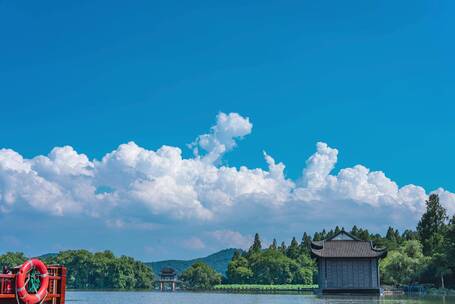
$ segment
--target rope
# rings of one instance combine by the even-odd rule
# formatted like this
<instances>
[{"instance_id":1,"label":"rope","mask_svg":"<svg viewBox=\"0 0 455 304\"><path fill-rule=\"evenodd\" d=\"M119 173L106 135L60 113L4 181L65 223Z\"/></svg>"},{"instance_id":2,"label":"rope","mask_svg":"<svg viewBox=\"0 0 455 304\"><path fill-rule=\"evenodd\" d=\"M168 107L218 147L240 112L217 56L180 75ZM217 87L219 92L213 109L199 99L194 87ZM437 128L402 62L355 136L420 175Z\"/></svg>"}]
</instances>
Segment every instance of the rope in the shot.
<instances>
[{"instance_id":1,"label":"rope","mask_svg":"<svg viewBox=\"0 0 455 304\"><path fill-rule=\"evenodd\" d=\"M48 294L48 292L46 289L46 294L45 295L39 304L45 303L44 302Z\"/></svg>"},{"instance_id":2,"label":"rope","mask_svg":"<svg viewBox=\"0 0 455 304\"><path fill-rule=\"evenodd\" d=\"M35 268L32 268L29 274L28 290L35 293L38 291L41 284L41 282L38 275L37 276L37 272Z\"/></svg>"},{"instance_id":3,"label":"rope","mask_svg":"<svg viewBox=\"0 0 455 304\"><path fill-rule=\"evenodd\" d=\"M20 304L17 291L17 288L14 289L16 289L15 292L16 300L17 304Z\"/></svg>"}]
</instances>

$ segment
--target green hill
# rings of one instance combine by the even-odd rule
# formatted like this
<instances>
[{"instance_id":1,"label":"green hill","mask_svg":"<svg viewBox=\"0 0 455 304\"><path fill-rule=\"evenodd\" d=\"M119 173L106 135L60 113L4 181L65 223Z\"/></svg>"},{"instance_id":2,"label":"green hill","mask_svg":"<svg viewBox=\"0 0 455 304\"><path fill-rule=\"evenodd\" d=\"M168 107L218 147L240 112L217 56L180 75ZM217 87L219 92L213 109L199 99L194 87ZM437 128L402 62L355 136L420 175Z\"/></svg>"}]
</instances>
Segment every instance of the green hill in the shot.
<instances>
[{"instance_id":1,"label":"green hill","mask_svg":"<svg viewBox=\"0 0 455 304\"><path fill-rule=\"evenodd\" d=\"M38 258L44 260L48 258L52 258L58 255L58 253L46 253L48 254L44 254L40 256L38 256Z\"/></svg>"},{"instance_id":2,"label":"green hill","mask_svg":"<svg viewBox=\"0 0 455 304\"><path fill-rule=\"evenodd\" d=\"M154 262L144 263L152 268L155 274L158 275L160 270L165 267L170 267L174 269L179 273L184 271L197 261L201 261L207 264L218 272L224 275L226 273L228 264L230 262L235 251L240 249L231 248L225 249L218 252L210 255L206 257L189 260L169 260Z\"/></svg>"}]
</instances>

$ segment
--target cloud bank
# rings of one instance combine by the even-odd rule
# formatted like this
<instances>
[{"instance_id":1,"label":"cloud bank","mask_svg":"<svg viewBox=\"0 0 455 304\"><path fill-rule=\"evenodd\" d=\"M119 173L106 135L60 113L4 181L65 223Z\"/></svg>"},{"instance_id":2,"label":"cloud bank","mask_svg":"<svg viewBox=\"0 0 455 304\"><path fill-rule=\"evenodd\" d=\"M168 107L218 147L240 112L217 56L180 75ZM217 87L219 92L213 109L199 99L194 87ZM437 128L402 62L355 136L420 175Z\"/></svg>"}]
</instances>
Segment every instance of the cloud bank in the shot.
<instances>
[{"instance_id":1,"label":"cloud bank","mask_svg":"<svg viewBox=\"0 0 455 304\"><path fill-rule=\"evenodd\" d=\"M159 218L165 218L175 223L191 221L206 225L232 225L245 221L245 227L255 222L279 225L283 223L304 222L318 218L330 220L337 217L343 217L354 224L359 217L381 216L386 223L405 223L414 225L425 208L425 200L429 193L419 186L410 184L400 187L381 171L372 171L362 165L342 169L337 173L333 173L338 157L338 150L322 142L316 143L316 152L307 159L300 178L294 181L284 175L285 164L275 161L269 154L263 153L268 169L228 166L220 165L223 155L236 147L238 141L252 132L253 126L249 119L236 113L220 113L208 133L198 136L190 146L194 154L192 158L183 158L179 147L163 146L156 151L145 149L132 142L123 144L99 160L91 159L68 146L54 148L47 156L41 155L28 160L12 149L0 149L0 215L5 216L19 212L50 213L55 216L81 216L101 219L106 222L108 227L124 227L131 223L139 227L149 227ZM247 238L235 230L223 229L214 229L210 235L219 240L231 239L233 245L245 244ZM440 194L442 202L451 214L455 213L455 194L441 188L431 191ZM203 248L204 244L195 237L185 245L189 247ZM261 215L252 219L250 214Z\"/></svg>"}]
</instances>

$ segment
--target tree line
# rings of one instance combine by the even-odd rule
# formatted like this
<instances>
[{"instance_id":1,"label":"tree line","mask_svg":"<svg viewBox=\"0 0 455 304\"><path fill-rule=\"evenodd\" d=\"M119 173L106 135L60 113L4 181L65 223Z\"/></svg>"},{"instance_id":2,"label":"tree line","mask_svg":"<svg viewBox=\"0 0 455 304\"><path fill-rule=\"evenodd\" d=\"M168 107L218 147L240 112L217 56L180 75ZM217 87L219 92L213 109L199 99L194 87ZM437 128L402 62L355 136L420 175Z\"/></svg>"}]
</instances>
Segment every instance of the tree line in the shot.
<instances>
[{"instance_id":1,"label":"tree line","mask_svg":"<svg viewBox=\"0 0 455 304\"><path fill-rule=\"evenodd\" d=\"M288 247L283 241L279 247L275 239L268 248L263 249L259 234L256 233L254 241L249 250L243 253L239 251L236 252L228 266L226 282L233 284L302 284L309 285L313 284L316 272L316 265L314 260L310 257L309 246L311 241L305 233L300 245L294 237Z\"/></svg>"},{"instance_id":2,"label":"tree line","mask_svg":"<svg viewBox=\"0 0 455 304\"><path fill-rule=\"evenodd\" d=\"M396 231L392 232L393 228L388 230L388 242L392 244L392 249L380 265L383 272L383 283L396 284L429 283L442 288L451 287L455 287L455 214L449 219L446 209L441 205L438 195L432 194L426 202L426 210L419 221L415 231L410 233L401 235Z\"/></svg>"},{"instance_id":3,"label":"tree line","mask_svg":"<svg viewBox=\"0 0 455 304\"><path fill-rule=\"evenodd\" d=\"M116 257L112 252L107 251L92 253L86 250L70 250L61 252L56 255L50 255L40 258L48 265L56 264L63 265L67 268L67 288L74 289L119 289L123 290L142 289L151 289L155 287L154 276L152 269L145 264L130 257L124 256ZM222 275L218 273L205 263L201 262L197 262L180 274L179 278L182 283L183 288L195 290L205 290L209 289L213 286L221 283L222 279ZM14 267L22 265L28 259L22 252L8 252L0 256L0 265L10 269Z\"/></svg>"},{"instance_id":4,"label":"tree line","mask_svg":"<svg viewBox=\"0 0 455 304\"><path fill-rule=\"evenodd\" d=\"M112 252L107 251L92 253L86 250L70 250L63 251L54 256L50 255L41 259L48 265L55 264L67 266L67 287L74 289L151 289L154 285L154 277L152 269L143 263L130 257L124 256L116 257ZM8 252L0 257L0 265L4 265L10 268L21 264L28 259L23 253L17 252Z\"/></svg>"},{"instance_id":5,"label":"tree line","mask_svg":"<svg viewBox=\"0 0 455 304\"><path fill-rule=\"evenodd\" d=\"M455 287L455 214L450 220L447 214L447 210L441 205L438 195L432 193L426 203L426 211L422 216L415 230L407 229L401 233L396 229L389 227L385 235L370 233L367 229L363 229L354 225L349 232L360 239L372 241L375 247L388 249L388 255L380 262L381 280L382 284L405 285L416 283L426 283L441 287ZM329 231L323 230L310 235L305 232L300 243L294 237L288 247L283 241L279 247L275 239L268 248L262 248L260 237L256 234L253 243L248 251L236 253L229 264L225 282L232 284L311 284L316 281L317 269L314 259L311 258L310 251L311 242L327 239L344 229L337 226Z\"/></svg>"},{"instance_id":6,"label":"tree line","mask_svg":"<svg viewBox=\"0 0 455 304\"><path fill-rule=\"evenodd\" d=\"M401 233L396 229L389 227L385 235L371 233L367 230L354 226L349 232L360 239L372 241L376 247L388 248L388 256L380 261L381 283L396 285L418 283L429 283L441 287L455 287L455 214L450 220L447 211L440 203L438 195L432 194L426 202L426 209L415 230L406 230ZM207 289L221 282L233 284L301 284L310 285L316 281L317 269L315 260L311 256L311 242L326 239L340 232L343 228L336 227L329 231L323 230L311 236L305 232L300 243L294 237L288 246L284 241L279 246L275 239L267 248L263 248L259 234L255 235L253 243L247 251L237 251L228 265L226 277L222 276L207 265L201 262L196 263L182 273L179 278L187 289ZM92 253L85 250L69 250L44 258L45 264L64 264L68 269L68 288L85 289L101 288L112 289L148 289L154 286L153 270L141 262L126 256L115 257L111 251ZM27 258L21 253L9 253L0 256L0 264L11 267L22 264Z\"/></svg>"}]
</instances>

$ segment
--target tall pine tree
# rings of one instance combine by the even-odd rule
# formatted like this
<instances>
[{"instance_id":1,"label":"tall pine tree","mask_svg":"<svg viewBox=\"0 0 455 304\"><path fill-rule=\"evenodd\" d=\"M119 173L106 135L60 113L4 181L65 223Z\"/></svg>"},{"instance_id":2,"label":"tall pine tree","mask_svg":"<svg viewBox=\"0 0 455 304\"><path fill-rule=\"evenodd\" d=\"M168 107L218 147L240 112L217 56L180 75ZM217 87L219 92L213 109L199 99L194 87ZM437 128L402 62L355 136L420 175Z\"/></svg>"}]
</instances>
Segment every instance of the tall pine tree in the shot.
<instances>
[{"instance_id":1,"label":"tall pine tree","mask_svg":"<svg viewBox=\"0 0 455 304\"><path fill-rule=\"evenodd\" d=\"M449 266L455 274L455 216L454 214L452 218L450 221L445 233L445 240L444 249L447 261Z\"/></svg>"},{"instance_id":2,"label":"tall pine tree","mask_svg":"<svg viewBox=\"0 0 455 304\"><path fill-rule=\"evenodd\" d=\"M255 253L259 253L262 249L262 246L260 238L258 233L256 233L254 238L254 242L253 243L249 249L248 253L251 254Z\"/></svg>"},{"instance_id":3,"label":"tall pine tree","mask_svg":"<svg viewBox=\"0 0 455 304\"><path fill-rule=\"evenodd\" d=\"M389 227L386 234L386 239L393 242L398 242L399 235L397 230L394 230L390 225Z\"/></svg>"},{"instance_id":4,"label":"tall pine tree","mask_svg":"<svg viewBox=\"0 0 455 304\"><path fill-rule=\"evenodd\" d=\"M276 250L277 248L277 242L275 238L274 238L272 243L270 244L269 249L272 250Z\"/></svg>"},{"instance_id":5,"label":"tall pine tree","mask_svg":"<svg viewBox=\"0 0 455 304\"><path fill-rule=\"evenodd\" d=\"M311 240L312 242L311 236L304 232L300 246L300 249L301 253L309 253L311 249Z\"/></svg>"},{"instance_id":6,"label":"tall pine tree","mask_svg":"<svg viewBox=\"0 0 455 304\"><path fill-rule=\"evenodd\" d=\"M448 218L445 209L440 203L438 194L431 194L429 198L426 202L426 210L418 224L417 229L418 234L420 239L423 246L423 252L425 256L430 256L440 250L443 243L445 226L445 223Z\"/></svg>"},{"instance_id":7,"label":"tall pine tree","mask_svg":"<svg viewBox=\"0 0 455 304\"><path fill-rule=\"evenodd\" d=\"M354 225L351 230L351 234L357 237L359 237L359 230L357 226L355 225Z\"/></svg>"},{"instance_id":8,"label":"tall pine tree","mask_svg":"<svg viewBox=\"0 0 455 304\"><path fill-rule=\"evenodd\" d=\"M290 244L290 245L287 249L286 254L289 258L293 259L297 259L300 254L300 250L299 245L295 237L294 236Z\"/></svg>"},{"instance_id":9,"label":"tall pine tree","mask_svg":"<svg viewBox=\"0 0 455 304\"><path fill-rule=\"evenodd\" d=\"M286 253L287 248L285 242L283 241L280 246L279 249L279 251L283 253L283 254L287 254Z\"/></svg>"}]
</instances>

